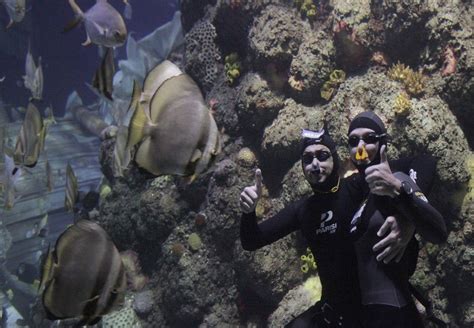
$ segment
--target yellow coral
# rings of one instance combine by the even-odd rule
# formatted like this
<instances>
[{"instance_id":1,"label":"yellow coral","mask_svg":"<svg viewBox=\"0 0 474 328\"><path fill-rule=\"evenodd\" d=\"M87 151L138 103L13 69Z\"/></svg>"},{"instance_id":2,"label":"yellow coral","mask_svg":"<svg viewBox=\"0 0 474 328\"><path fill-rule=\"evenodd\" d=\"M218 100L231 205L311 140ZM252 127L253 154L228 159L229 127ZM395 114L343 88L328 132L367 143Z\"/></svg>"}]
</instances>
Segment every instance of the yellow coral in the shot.
<instances>
[{"instance_id":1,"label":"yellow coral","mask_svg":"<svg viewBox=\"0 0 474 328\"><path fill-rule=\"evenodd\" d=\"M314 256L311 251L310 248L307 248L307 252L306 255L302 255L301 258L301 259L303 262L301 269L303 273L307 273L310 269L314 269L315 270L317 266L315 261Z\"/></svg>"},{"instance_id":2,"label":"yellow coral","mask_svg":"<svg viewBox=\"0 0 474 328\"><path fill-rule=\"evenodd\" d=\"M399 62L397 64L393 65L388 72L388 76L392 79L403 83L406 91L412 95L417 96L423 93L424 89L425 82L425 78L421 72L415 72L410 68Z\"/></svg>"},{"instance_id":3,"label":"yellow coral","mask_svg":"<svg viewBox=\"0 0 474 328\"><path fill-rule=\"evenodd\" d=\"M237 78L241 75L241 63L240 63L238 54L234 52L230 54L225 57L225 73L229 84L233 84Z\"/></svg>"},{"instance_id":4,"label":"yellow coral","mask_svg":"<svg viewBox=\"0 0 474 328\"><path fill-rule=\"evenodd\" d=\"M398 94L396 98L395 99L394 106L394 110L397 115L404 116L408 115L409 112L412 106L410 99L406 93L402 92L403 93Z\"/></svg>"},{"instance_id":5,"label":"yellow coral","mask_svg":"<svg viewBox=\"0 0 474 328\"><path fill-rule=\"evenodd\" d=\"M334 84L339 84L345 81L346 77L346 73L342 70L336 70L333 70L330 75L330 79L329 81Z\"/></svg>"},{"instance_id":6,"label":"yellow coral","mask_svg":"<svg viewBox=\"0 0 474 328\"><path fill-rule=\"evenodd\" d=\"M396 63L398 64L394 64L389 70L388 73L388 77L396 81L404 82L407 77L412 71L410 68L399 62Z\"/></svg>"},{"instance_id":7,"label":"yellow coral","mask_svg":"<svg viewBox=\"0 0 474 328\"><path fill-rule=\"evenodd\" d=\"M405 88L408 93L415 96L422 94L424 90L425 79L422 73L421 72L417 72L411 71L406 78L404 82Z\"/></svg>"},{"instance_id":8,"label":"yellow coral","mask_svg":"<svg viewBox=\"0 0 474 328\"><path fill-rule=\"evenodd\" d=\"M323 85L320 92L321 94L321 98L325 99L327 101L331 98L335 90L333 85L330 81L326 81Z\"/></svg>"},{"instance_id":9,"label":"yellow coral","mask_svg":"<svg viewBox=\"0 0 474 328\"><path fill-rule=\"evenodd\" d=\"M253 167L256 163L257 159L253 151L247 147L243 147L239 152L237 156L237 160L240 165L247 167Z\"/></svg>"}]
</instances>

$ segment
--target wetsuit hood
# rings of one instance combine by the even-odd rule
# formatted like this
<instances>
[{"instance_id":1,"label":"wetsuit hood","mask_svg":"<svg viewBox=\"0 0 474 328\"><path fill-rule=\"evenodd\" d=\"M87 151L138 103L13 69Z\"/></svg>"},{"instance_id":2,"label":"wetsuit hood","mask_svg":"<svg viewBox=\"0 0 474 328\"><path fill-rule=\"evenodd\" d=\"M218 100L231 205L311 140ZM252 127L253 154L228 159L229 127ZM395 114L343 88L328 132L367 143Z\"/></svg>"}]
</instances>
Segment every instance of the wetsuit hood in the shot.
<instances>
[{"instance_id":1,"label":"wetsuit hood","mask_svg":"<svg viewBox=\"0 0 474 328\"><path fill-rule=\"evenodd\" d=\"M386 128L383 122L378 115L371 111L367 111L361 113L354 117L349 126L348 135L355 129L360 128L368 128L373 130L378 135L385 135L385 137L379 140L379 146L375 159L369 163L365 164L359 165L351 159L351 160L361 174L364 175L365 169L369 167L380 163L380 150L382 145L386 145L388 137Z\"/></svg>"},{"instance_id":2,"label":"wetsuit hood","mask_svg":"<svg viewBox=\"0 0 474 328\"><path fill-rule=\"evenodd\" d=\"M321 129L317 131L303 129L302 132L302 139L300 153L301 160L305 149L310 145L319 144L326 146L330 151L332 155L333 161L333 169L331 173L326 181L320 184L315 184L309 183L314 193L325 193L330 192L335 189L336 191L339 184L339 174L340 160L337 151L336 144L325 129ZM304 172L304 165L301 161L302 168Z\"/></svg>"}]
</instances>

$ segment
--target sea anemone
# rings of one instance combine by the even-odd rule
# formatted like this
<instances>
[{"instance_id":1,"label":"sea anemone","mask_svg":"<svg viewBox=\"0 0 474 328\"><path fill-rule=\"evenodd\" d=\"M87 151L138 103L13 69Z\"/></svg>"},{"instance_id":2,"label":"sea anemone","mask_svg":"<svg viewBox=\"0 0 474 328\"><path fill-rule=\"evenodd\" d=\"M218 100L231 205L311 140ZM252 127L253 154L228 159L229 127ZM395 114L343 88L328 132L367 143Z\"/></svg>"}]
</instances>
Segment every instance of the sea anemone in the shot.
<instances>
[{"instance_id":1,"label":"sea anemone","mask_svg":"<svg viewBox=\"0 0 474 328\"><path fill-rule=\"evenodd\" d=\"M410 99L406 93L402 92L403 93L398 94L394 102L394 107L395 114L400 116L404 116L408 115L410 110L412 106Z\"/></svg>"}]
</instances>

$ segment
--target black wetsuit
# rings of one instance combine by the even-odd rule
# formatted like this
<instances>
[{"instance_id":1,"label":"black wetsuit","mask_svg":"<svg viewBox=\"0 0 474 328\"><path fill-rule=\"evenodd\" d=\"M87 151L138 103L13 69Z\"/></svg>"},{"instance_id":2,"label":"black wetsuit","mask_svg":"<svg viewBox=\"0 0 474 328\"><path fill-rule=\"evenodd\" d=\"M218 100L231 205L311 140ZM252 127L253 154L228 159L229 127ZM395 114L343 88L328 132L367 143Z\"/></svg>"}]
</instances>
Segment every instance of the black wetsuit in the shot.
<instances>
[{"instance_id":1,"label":"black wetsuit","mask_svg":"<svg viewBox=\"0 0 474 328\"><path fill-rule=\"evenodd\" d=\"M241 240L244 250L255 250L282 238L292 232L300 230L307 241L312 252L315 257L322 286L322 301L329 304L344 316L343 327L359 327L360 304L356 258L351 238L349 238L350 224L353 215L367 194L366 184L359 175L342 180L340 190L335 193L317 193L309 197L291 204L274 216L257 224L255 213L243 214L241 222ZM391 162L392 171L401 171L409 173L414 167L418 173L419 179L424 186L431 186L433 172L429 170L423 170L424 167L430 167L429 160L425 158L407 159ZM303 314L307 327L318 327L311 315L313 310L317 316L318 309L309 309L310 316Z\"/></svg>"},{"instance_id":2,"label":"black wetsuit","mask_svg":"<svg viewBox=\"0 0 474 328\"><path fill-rule=\"evenodd\" d=\"M337 209L340 209L339 203L343 194L341 190L335 193L316 194L302 200L290 204L274 216L257 224L255 213L243 214L241 221L241 241L243 249L251 251L270 244L295 231L300 230L315 258L322 287L322 299L347 317L345 327L353 327L357 319L351 319L358 311L354 311L358 299L352 287L354 283L357 284L357 280L350 282L337 276L342 273L340 260L344 251L351 249L351 239L342 240L339 236L338 225L344 215ZM346 261L354 260L354 256L346 257ZM351 266L356 265L352 262Z\"/></svg>"},{"instance_id":3,"label":"black wetsuit","mask_svg":"<svg viewBox=\"0 0 474 328\"><path fill-rule=\"evenodd\" d=\"M418 245L414 236L410 242L400 263L385 264L377 261L376 256L372 250L373 245L381 239L376 234L384 222L386 217L390 215L395 215L400 219L412 220L417 230L426 240L438 243L446 239L447 235L445 223L440 213L429 204L423 193L410 177L405 174L398 172L394 175L401 181L406 181L412 186L413 194L409 197L403 197L397 200L365 193L367 198L359 210L354 215L350 229L350 234L354 242L354 246L357 256L358 272L361 296L363 323L364 327L369 328L383 327L406 328L424 327L412 299L409 287L409 278L415 270L418 253ZM414 163L419 165L417 169L412 171L412 177L417 176L417 181L422 187L424 192L429 191L435 167L434 162L429 158Z\"/></svg>"}]
</instances>

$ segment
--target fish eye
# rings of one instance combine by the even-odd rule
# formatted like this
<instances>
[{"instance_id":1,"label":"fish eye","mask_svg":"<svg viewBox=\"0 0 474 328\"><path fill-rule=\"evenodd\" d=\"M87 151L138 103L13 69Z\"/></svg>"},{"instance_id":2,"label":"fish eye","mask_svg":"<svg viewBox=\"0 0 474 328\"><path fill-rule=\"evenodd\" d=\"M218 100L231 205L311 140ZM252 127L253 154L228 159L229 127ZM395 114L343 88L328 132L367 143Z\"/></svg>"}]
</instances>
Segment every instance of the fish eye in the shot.
<instances>
[{"instance_id":1,"label":"fish eye","mask_svg":"<svg viewBox=\"0 0 474 328\"><path fill-rule=\"evenodd\" d=\"M114 30L113 35L116 40L120 40L124 39L124 36L119 32L121 31L115 31Z\"/></svg>"}]
</instances>

